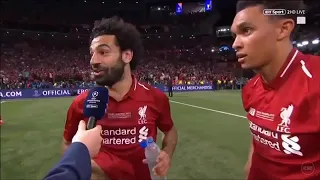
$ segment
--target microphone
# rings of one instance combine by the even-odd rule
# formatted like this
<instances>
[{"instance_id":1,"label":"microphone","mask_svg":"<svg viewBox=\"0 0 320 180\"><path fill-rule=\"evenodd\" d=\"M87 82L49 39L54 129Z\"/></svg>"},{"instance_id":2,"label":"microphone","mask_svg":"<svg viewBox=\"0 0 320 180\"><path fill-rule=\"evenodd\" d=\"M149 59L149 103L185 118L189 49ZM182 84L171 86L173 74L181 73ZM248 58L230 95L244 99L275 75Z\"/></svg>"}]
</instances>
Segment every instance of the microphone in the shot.
<instances>
[{"instance_id":1,"label":"microphone","mask_svg":"<svg viewBox=\"0 0 320 180\"><path fill-rule=\"evenodd\" d=\"M101 120L104 115L105 115L109 98L109 93L107 88L99 86L100 87L96 87L90 90L84 104L83 111L84 109L84 116L88 118L89 118L88 124L87 125L87 129L91 129L95 127L98 120Z\"/></svg>"}]
</instances>

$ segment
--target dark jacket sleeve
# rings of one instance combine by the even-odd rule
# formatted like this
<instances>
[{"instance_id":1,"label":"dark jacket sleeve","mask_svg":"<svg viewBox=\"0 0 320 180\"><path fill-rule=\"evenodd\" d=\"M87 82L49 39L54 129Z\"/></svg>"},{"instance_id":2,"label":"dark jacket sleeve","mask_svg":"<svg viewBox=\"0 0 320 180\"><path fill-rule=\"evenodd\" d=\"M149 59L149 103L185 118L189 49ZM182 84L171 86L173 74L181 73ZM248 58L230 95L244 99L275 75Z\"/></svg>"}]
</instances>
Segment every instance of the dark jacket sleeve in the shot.
<instances>
[{"instance_id":1,"label":"dark jacket sleeve","mask_svg":"<svg viewBox=\"0 0 320 180\"><path fill-rule=\"evenodd\" d=\"M44 179L45 180L90 180L91 174L91 159L87 147L83 144L79 142L75 143L72 143L64 154L62 158L58 164L48 173Z\"/></svg>"}]
</instances>

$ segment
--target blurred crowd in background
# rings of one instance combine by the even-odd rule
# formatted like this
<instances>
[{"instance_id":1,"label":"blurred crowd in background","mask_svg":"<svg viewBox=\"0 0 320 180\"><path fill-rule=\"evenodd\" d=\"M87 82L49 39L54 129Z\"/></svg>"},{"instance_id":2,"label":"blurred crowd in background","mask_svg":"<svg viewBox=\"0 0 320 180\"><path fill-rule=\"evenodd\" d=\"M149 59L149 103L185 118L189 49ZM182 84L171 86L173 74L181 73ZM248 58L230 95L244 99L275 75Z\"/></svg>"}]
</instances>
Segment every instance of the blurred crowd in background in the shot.
<instances>
[{"instance_id":1,"label":"blurred crowd in background","mask_svg":"<svg viewBox=\"0 0 320 180\"><path fill-rule=\"evenodd\" d=\"M20 44L2 44L1 59L1 89L30 88L50 88L55 87L59 88L78 87L86 87L95 85L92 80L91 69L89 64L90 60L89 52L87 46L76 48L70 45L70 48L59 47L59 44L48 46L34 44L24 42ZM146 49L144 57L141 61L137 69L134 73L139 80L152 84L164 84L169 77L173 79L174 84L209 84L221 81L221 83L234 81L241 76L241 70L235 62L226 62L229 55L217 55L212 52L212 49L207 49L200 46L188 49L182 49L175 47L157 50L155 49L150 50ZM48 42L55 43L49 39Z\"/></svg>"},{"instance_id":2,"label":"blurred crowd in background","mask_svg":"<svg viewBox=\"0 0 320 180\"><path fill-rule=\"evenodd\" d=\"M229 29L235 10L228 8L228 4L222 3L217 5L217 9L203 13L201 8L191 8L189 12L179 16L170 10L165 2L155 2L147 5L137 1L115 1L109 4L103 2L108 8L117 7L107 13L98 9L103 9L100 1L68 2L63 6L51 0L45 2L34 0L35 3L20 5L24 10L20 13L11 1L1 1L4 11L1 11L1 56L0 89L30 88L49 88L90 87L95 85L93 81L89 64L90 60L88 39L94 20L113 15L118 15L126 20L135 24L141 33L144 41L145 52L138 68L134 73L139 80L152 84L165 84L169 77L173 79L173 84L218 84L219 88L237 89L241 87L254 73L242 71L236 61L235 53L231 46L233 40ZM313 21L312 26L306 26L300 29L293 44L301 44L297 41L317 39L319 30L319 21L308 18ZM319 54L320 48L318 43L299 45L299 49L308 53ZM82 18L78 18L80 14L91 14ZM71 12L69 6L75 7L73 3L78 4ZM319 7L319 2L312 7ZM140 11L147 8L148 12ZM59 16L56 12L59 7ZM145 13L134 13L136 11ZM11 11L13 7L16 11Z\"/></svg>"}]
</instances>

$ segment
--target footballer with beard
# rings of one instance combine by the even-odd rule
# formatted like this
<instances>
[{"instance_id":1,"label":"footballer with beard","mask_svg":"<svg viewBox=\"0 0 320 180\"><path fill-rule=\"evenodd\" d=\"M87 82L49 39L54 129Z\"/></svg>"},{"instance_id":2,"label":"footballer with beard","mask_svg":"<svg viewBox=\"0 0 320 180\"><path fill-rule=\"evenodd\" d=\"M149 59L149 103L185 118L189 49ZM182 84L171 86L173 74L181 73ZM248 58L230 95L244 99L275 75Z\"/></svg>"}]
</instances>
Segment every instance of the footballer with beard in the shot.
<instances>
[{"instance_id":1,"label":"footballer with beard","mask_svg":"<svg viewBox=\"0 0 320 180\"><path fill-rule=\"evenodd\" d=\"M94 79L99 86L106 86L109 90L109 102L107 111L104 117L96 123L102 126L101 136L103 137L103 143L99 154L91 160L92 172L91 179L132 180L151 180L150 173L163 177L167 175L176 146L178 138L177 131L172 120L171 115L169 101L166 95L161 91L146 84L139 82L132 72L136 67L142 55L143 47L139 32L132 24L125 22L120 17L113 17L96 22L92 31L90 39L91 66L93 71ZM76 97L68 109L63 138L63 151L69 146L77 130L78 125L81 120L89 121L84 117L83 108L83 104L89 92L85 92ZM157 129L160 129L164 135L162 145L162 149L158 158L156 167L150 172L145 159L144 150L140 147L139 143L149 137L157 138Z\"/></svg>"}]
</instances>

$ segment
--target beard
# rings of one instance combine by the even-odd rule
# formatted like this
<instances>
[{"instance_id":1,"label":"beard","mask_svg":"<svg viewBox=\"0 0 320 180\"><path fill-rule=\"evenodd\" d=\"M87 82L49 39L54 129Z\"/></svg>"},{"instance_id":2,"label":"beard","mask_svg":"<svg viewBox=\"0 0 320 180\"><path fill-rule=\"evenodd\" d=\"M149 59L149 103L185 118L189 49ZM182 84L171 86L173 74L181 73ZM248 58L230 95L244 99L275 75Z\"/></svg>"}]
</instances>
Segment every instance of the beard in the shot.
<instances>
[{"instance_id":1,"label":"beard","mask_svg":"<svg viewBox=\"0 0 320 180\"><path fill-rule=\"evenodd\" d=\"M103 65L100 64L96 69L100 70L98 71L102 71L104 72L100 75L95 75L94 78L95 82L96 80L97 85L104 86L112 87L115 83L119 82L122 78L123 77L125 64L120 57L117 61L116 65L112 67L107 67Z\"/></svg>"}]
</instances>

